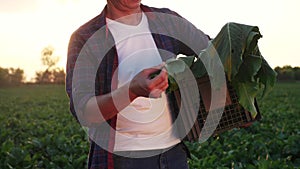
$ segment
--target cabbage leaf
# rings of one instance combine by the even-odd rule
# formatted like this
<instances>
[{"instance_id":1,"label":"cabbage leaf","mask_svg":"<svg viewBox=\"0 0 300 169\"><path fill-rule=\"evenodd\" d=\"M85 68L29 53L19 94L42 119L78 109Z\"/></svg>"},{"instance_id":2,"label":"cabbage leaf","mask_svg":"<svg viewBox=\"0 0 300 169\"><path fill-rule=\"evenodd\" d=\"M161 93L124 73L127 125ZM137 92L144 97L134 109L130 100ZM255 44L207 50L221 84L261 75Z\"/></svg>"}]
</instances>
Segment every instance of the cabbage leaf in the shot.
<instances>
[{"instance_id":1,"label":"cabbage leaf","mask_svg":"<svg viewBox=\"0 0 300 169\"><path fill-rule=\"evenodd\" d=\"M255 117L257 113L257 111L254 105L254 101L258 94L262 92L264 96L272 90L276 81L276 73L269 65L260 52L257 43L262 36L257 26L253 26L230 22L230 23L225 24L215 38L211 40L207 48L200 52L198 56L189 56L185 58L180 58L166 63L168 68L168 64L172 64L171 68L166 70L173 76L181 73L185 70L183 65L187 65L193 73L196 78L200 78L206 75L210 76L219 76L212 73L215 69L222 67L228 80L233 86L236 91L239 98L239 103ZM178 89L175 80L169 78L169 85L171 89L167 90L170 92ZM220 60L222 65L220 65L216 62L216 58ZM220 83L213 83L218 85ZM217 86L213 86L212 87L217 88ZM214 79L219 79L215 77Z\"/></svg>"}]
</instances>

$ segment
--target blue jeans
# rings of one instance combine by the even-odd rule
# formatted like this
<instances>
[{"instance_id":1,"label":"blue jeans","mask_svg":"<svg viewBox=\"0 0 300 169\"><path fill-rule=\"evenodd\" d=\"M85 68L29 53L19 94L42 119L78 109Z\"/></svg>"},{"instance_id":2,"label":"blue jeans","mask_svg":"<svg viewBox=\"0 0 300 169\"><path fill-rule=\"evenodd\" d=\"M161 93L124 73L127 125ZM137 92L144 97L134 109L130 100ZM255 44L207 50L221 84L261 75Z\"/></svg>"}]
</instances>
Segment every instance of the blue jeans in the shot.
<instances>
[{"instance_id":1,"label":"blue jeans","mask_svg":"<svg viewBox=\"0 0 300 169\"><path fill-rule=\"evenodd\" d=\"M153 150L139 151L135 151L117 152L114 156L114 168L117 169L187 169L189 168L187 162L187 157L189 153L184 143L180 143L167 150ZM141 155L142 158L139 158L139 155ZM150 154L152 153L153 155ZM146 154L147 156L144 155Z\"/></svg>"}]
</instances>

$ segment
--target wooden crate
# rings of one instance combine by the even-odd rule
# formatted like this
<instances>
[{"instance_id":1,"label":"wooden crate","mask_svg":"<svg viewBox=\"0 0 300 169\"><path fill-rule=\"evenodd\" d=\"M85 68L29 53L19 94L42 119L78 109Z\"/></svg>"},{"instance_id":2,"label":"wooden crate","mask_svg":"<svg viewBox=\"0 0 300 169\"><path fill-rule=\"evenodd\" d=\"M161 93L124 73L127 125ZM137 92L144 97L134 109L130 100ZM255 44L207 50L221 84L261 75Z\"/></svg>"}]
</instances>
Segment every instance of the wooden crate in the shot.
<instances>
[{"instance_id":1,"label":"wooden crate","mask_svg":"<svg viewBox=\"0 0 300 169\"><path fill-rule=\"evenodd\" d=\"M186 135L187 140L199 141L200 136L205 139L213 135L219 134L225 131L235 128L243 127L247 127L251 125L253 121L261 119L261 117L258 106L255 99L255 104L258 114L254 119L251 114L251 113L245 110L238 102L238 97L234 89L227 80L227 86L225 85L222 87L226 88L226 100L225 105L216 103L215 105L221 105L210 110L211 94L211 87L210 82L208 77L204 77L199 79L196 79L199 91L200 100L200 106L198 111L196 120L193 120L193 114L192 110L185 110L184 113L180 113L177 118L181 121L179 129L180 135ZM181 92L179 91L174 92L176 99L179 109L181 105L181 96L188 100L188 93L191 91L187 84L188 87L180 88ZM212 120L208 123L206 123L207 118L209 113L211 113ZM188 105L183 109L188 109L194 105ZM215 116L216 120L218 115L220 120L214 121L214 116ZM185 104L190 104L190 101L186 101ZM190 83L186 81L182 83ZM222 109L223 110L222 117L221 115ZM187 126L194 126L191 128ZM182 95L181 93L186 93Z\"/></svg>"}]
</instances>

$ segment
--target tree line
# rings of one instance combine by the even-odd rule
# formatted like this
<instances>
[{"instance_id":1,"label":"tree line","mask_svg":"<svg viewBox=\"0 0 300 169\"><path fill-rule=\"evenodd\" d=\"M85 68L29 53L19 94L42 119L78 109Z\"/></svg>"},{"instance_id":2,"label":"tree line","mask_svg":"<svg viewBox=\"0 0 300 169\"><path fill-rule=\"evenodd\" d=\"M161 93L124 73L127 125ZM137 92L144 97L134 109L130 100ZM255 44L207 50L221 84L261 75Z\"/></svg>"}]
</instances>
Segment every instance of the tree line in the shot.
<instances>
[{"instance_id":1,"label":"tree line","mask_svg":"<svg viewBox=\"0 0 300 169\"><path fill-rule=\"evenodd\" d=\"M293 67L289 65L285 65L287 66L279 67L280 66L275 67L275 71L277 72L277 80L280 81L300 81L300 67Z\"/></svg>"},{"instance_id":2,"label":"tree line","mask_svg":"<svg viewBox=\"0 0 300 169\"><path fill-rule=\"evenodd\" d=\"M17 85L19 85L23 83L24 79L24 71L22 69L18 68L17 69L13 68L1 68L0 66L0 86Z\"/></svg>"},{"instance_id":3,"label":"tree line","mask_svg":"<svg viewBox=\"0 0 300 169\"><path fill-rule=\"evenodd\" d=\"M41 53L41 61L44 68L44 69L36 71L35 80L34 84L35 83L40 84L64 84L65 80L65 74L64 69L60 68L56 66L59 60L59 57L53 56L54 51L54 47L48 46L43 49ZM4 86L17 85L23 84L25 79L24 72L22 69L18 68L1 68L0 66L0 86ZM289 65L281 67L278 66L274 69L277 73L277 80L280 81L300 81L300 67L293 67Z\"/></svg>"},{"instance_id":4,"label":"tree line","mask_svg":"<svg viewBox=\"0 0 300 169\"><path fill-rule=\"evenodd\" d=\"M57 57L53 56L54 48L50 46L48 46L43 49L41 53L41 61L44 68L41 70L36 71L35 77L34 79L34 83L39 84L64 84L65 80L65 70L56 66L59 60L59 57ZM24 74L24 70L23 70L19 68L4 68L0 67L0 86L8 86L24 84L25 77Z\"/></svg>"}]
</instances>

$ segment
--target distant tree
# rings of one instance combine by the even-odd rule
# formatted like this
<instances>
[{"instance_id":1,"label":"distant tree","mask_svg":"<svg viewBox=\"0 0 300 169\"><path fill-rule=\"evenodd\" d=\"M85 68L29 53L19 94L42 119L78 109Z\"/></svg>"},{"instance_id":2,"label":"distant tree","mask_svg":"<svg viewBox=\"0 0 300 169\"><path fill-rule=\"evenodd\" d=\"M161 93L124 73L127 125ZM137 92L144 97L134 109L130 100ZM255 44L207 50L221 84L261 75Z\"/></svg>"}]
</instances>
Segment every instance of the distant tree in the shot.
<instances>
[{"instance_id":1,"label":"distant tree","mask_svg":"<svg viewBox=\"0 0 300 169\"><path fill-rule=\"evenodd\" d=\"M300 80L300 68L298 67L293 67L295 68L291 67L293 66L288 65L281 67L277 66L275 69L275 70L277 73L277 77L278 81L291 81Z\"/></svg>"},{"instance_id":2,"label":"distant tree","mask_svg":"<svg viewBox=\"0 0 300 169\"><path fill-rule=\"evenodd\" d=\"M45 71L37 71L36 74L36 78L35 78L37 83L43 84L52 83L52 75L51 70L50 72L47 68Z\"/></svg>"},{"instance_id":3,"label":"distant tree","mask_svg":"<svg viewBox=\"0 0 300 169\"><path fill-rule=\"evenodd\" d=\"M293 70L295 74L294 73L295 79L296 80L300 81L300 67L294 67Z\"/></svg>"},{"instance_id":4,"label":"distant tree","mask_svg":"<svg viewBox=\"0 0 300 169\"><path fill-rule=\"evenodd\" d=\"M15 69L13 68L11 68L9 69L10 83L19 85L20 84L24 81L24 72L23 70L19 68Z\"/></svg>"},{"instance_id":5,"label":"distant tree","mask_svg":"<svg viewBox=\"0 0 300 169\"><path fill-rule=\"evenodd\" d=\"M50 46L46 47L42 50L42 55L41 60L43 65L47 67L46 71L47 70L49 70L57 64L59 60L59 57L55 57L53 56L54 50L54 48Z\"/></svg>"},{"instance_id":6,"label":"distant tree","mask_svg":"<svg viewBox=\"0 0 300 169\"><path fill-rule=\"evenodd\" d=\"M54 50L54 48L50 46L48 46L43 49L41 53L41 61L43 65L44 66L46 67L45 70L41 71L36 71L36 75L35 79L37 83L45 84L50 83L64 83L64 80L65 74L64 70L57 67L56 66L59 60L59 57L57 57L53 56Z\"/></svg>"},{"instance_id":7,"label":"distant tree","mask_svg":"<svg viewBox=\"0 0 300 169\"><path fill-rule=\"evenodd\" d=\"M0 86L4 86L9 84L9 73L8 69L2 68L0 66Z\"/></svg>"},{"instance_id":8,"label":"distant tree","mask_svg":"<svg viewBox=\"0 0 300 169\"><path fill-rule=\"evenodd\" d=\"M19 85L23 83L24 77L24 71L22 69L18 68L17 69L13 68L1 68L0 66L0 86L17 85Z\"/></svg>"},{"instance_id":9,"label":"distant tree","mask_svg":"<svg viewBox=\"0 0 300 169\"><path fill-rule=\"evenodd\" d=\"M54 69L52 73L53 77L53 82L57 84L64 84L65 80L65 73L63 69L59 68L55 69Z\"/></svg>"}]
</instances>

